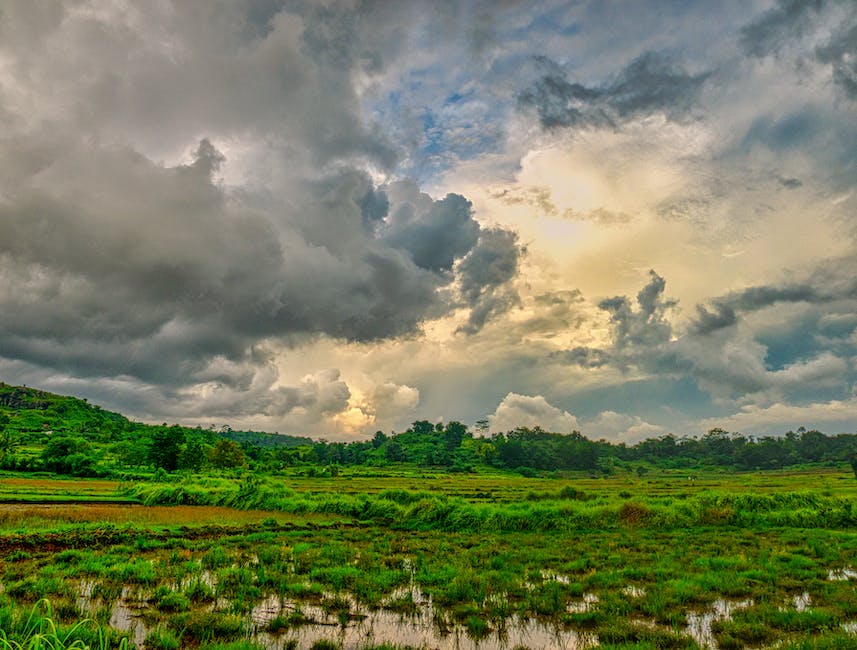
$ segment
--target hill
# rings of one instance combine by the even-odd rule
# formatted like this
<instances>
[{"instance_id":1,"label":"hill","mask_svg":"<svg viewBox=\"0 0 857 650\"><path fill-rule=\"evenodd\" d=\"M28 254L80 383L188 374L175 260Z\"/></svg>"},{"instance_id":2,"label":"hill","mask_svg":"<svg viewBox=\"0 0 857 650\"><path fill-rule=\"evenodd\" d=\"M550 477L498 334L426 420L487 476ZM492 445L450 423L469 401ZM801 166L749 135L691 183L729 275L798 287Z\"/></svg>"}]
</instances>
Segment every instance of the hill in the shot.
<instances>
[{"instance_id":1,"label":"hill","mask_svg":"<svg viewBox=\"0 0 857 650\"><path fill-rule=\"evenodd\" d=\"M314 444L310 438L251 431L238 431L227 427L221 430L162 425L152 425L133 421L121 414L106 410L83 399L57 394L26 386L17 386L0 382L0 469L29 471L40 470L84 476L106 476L139 471L149 466L161 467L169 471L185 466L189 469L199 469L219 445L221 453L214 462L244 464L248 461L240 446L271 449L293 449Z\"/></svg>"}]
</instances>

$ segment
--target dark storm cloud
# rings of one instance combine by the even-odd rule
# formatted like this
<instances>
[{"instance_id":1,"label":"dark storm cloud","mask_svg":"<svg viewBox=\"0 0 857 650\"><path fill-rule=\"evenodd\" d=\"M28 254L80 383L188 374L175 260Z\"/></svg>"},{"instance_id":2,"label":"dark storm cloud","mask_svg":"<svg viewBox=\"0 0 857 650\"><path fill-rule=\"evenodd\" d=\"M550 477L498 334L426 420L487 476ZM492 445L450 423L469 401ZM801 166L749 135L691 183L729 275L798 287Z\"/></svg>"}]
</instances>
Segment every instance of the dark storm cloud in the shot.
<instances>
[{"instance_id":1,"label":"dark storm cloud","mask_svg":"<svg viewBox=\"0 0 857 650\"><path fill-rule=\"evenodd\" d=\"M286 222L244 208L211 180L223 157L208 140L201 142L191 164L166 169L127 149L104 150L93 146L69 147L1 203L0 269L7 281L0 293L0 326L4 334L0 355L95 374L129 374L147 379L176 382L205 376L207 364L215 357L246 361L249 347L259 338L321 333L363 342L413 332L423 319L442 314L447 309L436 290L454 281L449 269L475 246L479 229L463 196L435 201L424 195L416 233L403 229L393 244L377 239L365 223L367 215L377 221L384 212L385 196L360 173L350 172L305 185L295 213L279 215ZM492 290L497 279L484 278Z\"/></svg>"},{"instance_id":2,"label":"dark storm cloud","mask_svg":"<svg viewBox=\"0 0 857 650\"><path fill-rule=\"evenodd\" d=\"M107 140L142 142L161 152L204 134L239 137L255 134L288 151L293 158L309 164L327 165L343 159L368 161L388 170L395 164L399 152L379 127L364 118L353 76L367 69L367 56L378 63L402 44L401 25L408 11L388 26L382 19L391 12L376 4L330 9L339 16L334 24L317 3L297 4L257 3L175 2L117 12L63 4L49 10L27 2L10 2L0 23L0 41L10 57L9 74L21 81L47 122L71 122L81 134ZM39 44L39 56L32 56L33 44Z\"/></svg>"},{"instance_id":3,"label":"dark storm cloud","mask_svg":"<svg viewBox=\"0 0 857 650\"><path fill-rule=\"evenodd\" d=\"M828 340L831 331L822 317L823 312L838 304L848 314L853 313L857 288L846 272L840 272L839 282L828 277L828 288L820 289L811 284L754 287L712 300L712 307L698 305L696 318L690 322L683 335L678 336L666 314L677 303L665 297L665 281L652 270L649 283L637 294L635 304L629 297L620 296L602 300L598 307L610 315L611 343L603 348L577 347L555 353L552 357L563 363L591 369L612 367L626 372L637 371L663 377L690 377L701 388L718 397L730 398L760 393L780 395L785 391L802 391L810 380L818 389L839 390L846 386L848 364L837 352L852 332L843 327L839 341L830 341L820 347L813 333L826 334ZM804 340L804 345L795 347L773 368L767 364L769 349L748 333L737 328L742 315L786 303L805 303L818 307L817 314L794 325L805 330L797 339L788 332L776 335L781 339ZM830 269L819 269L813 279L820 283ZM763 339L767 332L761 331L754 335ZM845 348L852 349L854 343L846 343Z\"/></svg>"},{"instance_id":4,"label":"dark storm cloud","mask_svg":"<svg viewBox=\"0 0 857 650\"><path fill-rule=\"evenodd\" d=\"M578 346L578 347L552 354L552 358L557 359L569 365L576 365L583 368L599 368L608 365L611 361L611 355L605 351L600 349Z\"/></svg>"},{"instance_id":5,"label":"dark storm cloud","mask_svg":"<svg viewBox=\"0 0 857 650\"><path fill-rule=\"evenodd\" d=\"M518 274L520 258L526 251L518 245L517 236L510 231L498 228L482 230L477 245L462 261L458 268L460 276L460 291L465 304L470 307L470 315L467 323L459 329L466 333L473 333L481 329L487 321L519 304L518 294L508 285Z\"/></svg>"},{"instance_id":6,"label":"dark storm cloud","mask_svg":"<svg viewBox=\"0 0 857 650\"><path fill-rule=\"evenodd\" d=\"M847 387L849 373L847 360L854 352L852 316L857 305L857 283L853 282L853 260L836 260L820 265L804 282L751 287L713 299L710 306L697 306L697 318L690 322L687 333L678 345L682 355L693 362L693 374L699 385L716 395L731 396L763 391L791 391L798 395L806 392L808 385L814 390L827 390L839 397ZM747 322L755 312L777 314L776 310L799 305L800 311L789 310L790 317L782 320L762 318L763 325L752 326ZM839 327L831 327L831 323L839 323Z\"/></svg>"},{"instance_id":7,"label":"dark storm cloud","mask_svg":"<svg viewBox=\"0 0 857 650\"><path fill-rule=\"evenodd\" d=\"M786 43L804 35L811 25L810 19L818 15L828 3L826 0L779 0L776 6L763 14L760 18L744 27L741 31L741 45L748 54L759 57L779 51Z\"/></svg>"},{"instance_id":8,"label":"dark storm cloud","mask_svg":"<svg viewBox=\"0 0 857 650\"><path fill-rule=\"evenodd\" d=\"M552 356L564 363L585 368L613 367L626 371L636 368L648 372L671 375L687 371L688 363L678 357L672 345L673 329L666 315L678 304L664 295L666 284L665 280L653 270L649 270L649 282L637 293L635 301L626 296L616 296L599 301L598 307L609 316L611 335L611 345L604 348L577 347L556 353Z\"/></svg>"},{"instance_id":9,"label":"dark storm cloud","mask_svg":"<svg viewBox=\"0 0 857 650\"><path fill-rule=\"evenodd\" d=\"M385 218L389 211L389 201L385 192L369 187L365 195L358 202L364 221L367 225L371 225Z\"/></svg>"},{"instance_id":10,"label":"dark storm cloud","mask_svg":"<svg viewBox=\"0 0 857 650\"><path fill-rule=\"evenodd\" d=\"M196 385L217 384L222 405L206 402L212 413L227 413L240 391L257 391L248 408L270 414L311 408L303 387L277 389L277 373L265 348L273 341L294 345L322 334L351 341L372 341L416 333L424 321L459 309L457 265L478 247L481 231L468 199L455 193L436 201L408 182L378 188L365 170L390 170L400 152L366 115L356 80L371 81L403 47L410 19L425 8L376 2L322 4L254 0L248 3L183 2L121 12L10 1L0 17L0 52L5 63L0 110L9 115L0 150L0 357L64 371L77 377L127 377L160 387L161 394L183 395ZM228 186L219 175L230 172L231 151L260 178ZM483 301L467 302L473 312L500 310L486 304L491 296L500 303L503 281L487 276ZM187 164L158 162L181 151L192 151ZM469 266L468 291L481 294ZM334 403L343 406L341 386Z\"/></svg>"},{"instance_id":11,"label":"dark storm cloud","mask_svg":"<svg viewBox=\"0 0 857 650\"><path fill-rule=\"evenodd\" d=\"M633 308L630 300L623 296L606 299L599 303L598 307L609 314L615 346L620 349L630 349L638 347L655 346L668 341L672 333L671 326L665 317L668 310L676 305L675 301L664 299L665 280L653 270L649 271L650 281L638 293L636 298L637 308Z\"/></svg>"},{"instance_id":12,"label":"dark storm cloud","mask_svg":"<svg viewBox=\"0 0 857 650\"><path fill-rule=\"evenodd\" d=\"M841 25L827 43L819 46L816 50L816 56L819 61L832 65L834 82L849 99L857 99L857 8L853 8L850 23Z\"/></svg>"},{"instance_id":13,"label":"dark storm cloud","mask_svg":"<svg viewBox=\"0 0 857 650\"><path fill-rule=\"evenodd\" d=\"M543 129L553 129L563 127L616 127L624 121L656 113L661 113L674 120L687 115L695 105L709 73L691 74L668 56L654 52L647 52L628 64L613 81L605 85L589 87L577 82L569 82L565 70L556 63L544 57L539 57L536 62L542 73L540 78L518 96L519 106L526 108L535 108Z\"/></svg>"},{"instance_id":14,"label":"dark storm cloud","mask_svg":"<svg viewBox=\"0 0 857 650\"><path fill-rule=\"evenodd\" d=\"M393 248L406 251L418 267L436 272L449 271L456 260L467 254L478 241L480 228L473 216L471 203L461 195L450 194L438 201L434 201L427 195L420 192L415 184L400 182L390 189L395 205L391 213L379 232L380 239Z\"/></svg>"},{"instance_id":15,"label":"dark storm cloud","mask_svg":"<svg viewBox=\"0 0 857 650\"><path fill-rule=\"evenodd\" d=\"M748 55L760 58L769 55L778 54L797 41L814 34L821 25L827 36L815 42L814 57L817 62L831 67L832 79L834 83L847 98L857 99L857 5L850 0L780 0L775 7L741 30L741 44Z\"/></svg>"},{"instance_id":16,"label":"dark storm cloud","mask_svg":"<svg viewBox=\"0 0 857 650\"><path fill-rule=\"evenodd\" d=\"M738 321L738 316L734 308L728 305L720 303L715 303L712 309L702 305L697 305L697 316L695 321L691 325L691 330L696 333L702 335L706 335L728 327L734 326Z\"/></svg>"},{"instance_id":17,"label":"dark storm cloud","mask_svg":"<svg viewBox=\"0 0 857 650\"><path fill-rule=\"evenodd\" d=\"M818 285L830 279L824 275L816 279L816 283L795 284L778 286L773 285L750 287L741 291L731 293L713 300L711 309L701 305L697 306L697 319L691 322L691 331L700 334L708 334L736 324L741 313L751 313L781 303L804 303L818 305L831 304L839 301L857 299L857 283L846 279L826 285Z\"/></svg>"}]
</instances>

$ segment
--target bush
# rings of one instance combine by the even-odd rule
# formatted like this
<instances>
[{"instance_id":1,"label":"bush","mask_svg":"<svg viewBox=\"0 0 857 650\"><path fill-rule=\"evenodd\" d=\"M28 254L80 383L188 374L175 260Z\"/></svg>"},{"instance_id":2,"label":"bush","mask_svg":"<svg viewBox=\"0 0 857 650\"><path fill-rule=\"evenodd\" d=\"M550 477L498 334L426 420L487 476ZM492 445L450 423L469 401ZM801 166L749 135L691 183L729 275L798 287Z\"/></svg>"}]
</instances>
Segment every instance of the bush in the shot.
<instances>
[{"instance_id":1,"label":"bush","mask_svg":"<svg viewBox=\"0 0 857 650\"><path fill-rule=\"evenodd\" d=\"M645 525L652 518L653 512L646 506L636 502L627 502L620 507L618 514L619 521L626 526L633 527Z\"/></svg>"}]
</instances>

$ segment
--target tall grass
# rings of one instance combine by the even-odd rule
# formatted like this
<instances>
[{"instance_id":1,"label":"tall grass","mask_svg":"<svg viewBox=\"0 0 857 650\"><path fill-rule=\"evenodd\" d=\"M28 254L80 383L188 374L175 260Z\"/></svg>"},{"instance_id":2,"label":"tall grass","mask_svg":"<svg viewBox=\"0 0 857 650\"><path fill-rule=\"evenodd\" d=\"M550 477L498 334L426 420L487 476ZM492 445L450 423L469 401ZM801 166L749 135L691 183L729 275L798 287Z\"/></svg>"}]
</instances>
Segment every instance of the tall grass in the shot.
<instances>
[{"instance_id":1,"label":"tall grass","mask_svg":"<svg viewBox=\"0 0 857 650\"><path fill-rule=\"evenodd\" d=\"M406 530L474 531L506 532L521 531L564 531L630 528L672 529L705 526L758 527L845 528L857 525L857 511L852 498L805 492L785 492L757 494L704 491L689 497L644 496L628 499L619 497L584 499L571 490L539 494L537 499L516 502L474 503L463 498L434 493L387 490L375 494L321 493L301 493L280 487L271 481L237 482L226 481L199 483L189 481L176 484L140 484L126 488L126 494L150 505L203 505L294 513L332 514Z\"/></svg>"},{"instance_id":2,"label":"tall grass","mask_svg":"<svg viewBox=\"0 0 857 650\"><path fill-rule=\"evenodd\" d=\"M89 619L84 619L66 628L55 623L51 606L48 600L42 599L35 604L25 620L13 620L8 623L8 629L0 628L0 650L107 650L117 648L121 650L128 650L128 637L118 638L114 630L99 626Z\"/></svg>"}]
</instances>

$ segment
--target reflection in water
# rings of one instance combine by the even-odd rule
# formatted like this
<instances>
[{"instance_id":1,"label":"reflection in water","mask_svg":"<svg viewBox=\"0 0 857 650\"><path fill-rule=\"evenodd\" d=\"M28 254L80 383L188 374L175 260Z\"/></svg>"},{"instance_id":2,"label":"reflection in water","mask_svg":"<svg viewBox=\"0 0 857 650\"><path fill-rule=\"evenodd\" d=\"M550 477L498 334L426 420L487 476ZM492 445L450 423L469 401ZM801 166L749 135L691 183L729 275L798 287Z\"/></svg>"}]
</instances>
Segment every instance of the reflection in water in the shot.
<instances>
[{"instance_id":1,"label":"reflection in water","mask_svg":"<svg viewBox=\"0 0 857 650\"><path fill-rule=\"evenodd\" d=\"M794 596L792 600L794 607L797 612L803 612L810 606L811 602L810 596L808 592L804 591L802 594Z\"/></svg>"},{"instance_id":2,"label":"reflection in water","mask_svg":"<svg viewBox=\"0 0 857 650\"><path fill-rule=\"evenodd\" d=\"M148 630L139 616L146 607L146 600L141 593L134 593L130 587L123 587L121 594L112 607L109 622L109 626L121 632L131 632L133 641L137 648L142 648Z\"/></svg>"},{"instance_id":3,"label":"reflection in water","mask_svg":"<svg viewBox=\"0 0 857 650\"><path fill-rule=\"evenodd\" d=\"M413 583L390 592L379 609L369 610L350 594L325 592L312 603L269 594L252 608L245 621L245 635L271 650L279 650L293 643L299 648L309 648L318 641L326 640L338 645L344 650L358 650L369 645L386 644L447 650L510 650L517 648L556 650L582 650L598 646L598 637L541 621L513 616L505 620L482 618L462 624L454 622L447 611L435 607L431 597ZM137 648L142 648L148 631L143 616L149 612L151 593L126 586L110 608L109 625L120 632L128 632ZM715 621L729 620L736 610L753 606L753 600L728 601L716 600L707 611L688 613L685 633L703 648L717 649L711 627ZM110 606L110 600L104 601L95 580L85 578L77 584L76 605L83 616L92 616L104 605ZM598 607L599 597L592 593L584 593L582 598L567 605L567 612L577 613L590 611ZM216 591L216 579L209 571L205 571L175 585L183 589L195 582ZM807 591L789 599L787 607L801 613L811 607L812 599ZM221 597L203 606L208 611L229 611L234 603ZM857 572L849 568L829 572L831 581L857 578ZM646 590L628 585L621 590L627 598L641 598ZM646 628L658 628L654 621L634 618L634 623ZM857 622L846 622L841 628L848 633L857 633Z\"/></svg>"},{"instance_id":4,"label":"reflection in water","mask_svg":"<svg viewBox=\"0 0 857 650\"><path fill-rule=\"evenodd\" d=\"M592 593L585 593L581 600L567 604L566 610L570 613L584 613L592 610L594 606L599 602L598 596Z\"/></svg>"},{"instance_id":5,"label":"reflection in water","mask_svg":"<svg viewBox=\"0 0 857 650\"><path fill-rule=\"evenodd\" d=\"M851 568L841 568L843 569L830 570L828 573L828 580L833 581L844 581L857 578L857 571Z\"/></svg>"},{"instance_id":6,"label":"reflection in water","mask_svg":"<svg viewBox=\"0 0 857 650\"><path fill-rule=\"evenodd\" d=\"M503 628L492 631L478 640L470 637L462 626L439 627L434 618L420 615L409 616L381 610L372 612L341 625L329 616L303 608L303 613L316 621L293 628L278 636L257 629L256 638L268 648L282 647L289 640L295 640L300 648L308 648L318 641L327 640L335 642L345 650L358 650L368 645L391 644L447 650L504 650L521 647L551 650L580 650L596 645L594 637L529 620L511 619ZM271 620L284 615L282 610L271 609L269 601L267 612ZM253 620L256 625L264 623L261 609L254 611ZM284 603L285 615L295 606L291 603Z\"/></svg>"},{"instance_id":7,"label":"reflection in water","mask_svg":"<svg viewBox=\"0 0 857 650\"><path fill-rule=\"evenodd\" d=\"M76 596L76 606L79 612L84 615L90 615L93 613L95 606L93 602L93 594L95 586L95 580L91 579L83 579L78 585Z\"/></svg>"},{"instance_id":8,"label":"reflection in water","mask_svg":"<svg viewBox=\"0 0 857 650\"><path fill-rule=\"evenodd\" d=\"M684 632L692 637L701 647L717 648L711 628L713 622L724 620L730 620L733 611L753 606L753 600L729 601L721 599L714 602L712 610L701 613L691 613L687 615L688 624Z\"/></svg>"}]
</instances>

